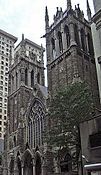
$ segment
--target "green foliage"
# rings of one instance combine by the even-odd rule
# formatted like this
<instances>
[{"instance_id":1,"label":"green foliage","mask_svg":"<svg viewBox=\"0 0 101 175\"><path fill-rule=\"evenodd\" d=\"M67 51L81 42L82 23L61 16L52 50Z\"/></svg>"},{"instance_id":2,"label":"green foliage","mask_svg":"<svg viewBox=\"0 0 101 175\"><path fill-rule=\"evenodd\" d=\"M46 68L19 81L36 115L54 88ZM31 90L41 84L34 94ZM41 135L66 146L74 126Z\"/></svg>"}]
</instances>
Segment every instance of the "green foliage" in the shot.
<instances>
[{"instance_id":1,"label":"green foliage","mask_svg":"<svg viewBox=\"0 0 101 175\"><path fill-rule=\"evenodd\" d=\"M60 148L63 147L71 147L74 145L75 145L80 148L80 142L79 123L81 122L92 117L92 112L93 106L92 95L89 88L85 83L77 82L76 83L69 85L65 88L64 89L60 89L55 95L51 102L49 109L49 131L48 135L49 137L47 139L48 143L52 145Z\"/></svg>"}]
</instances>

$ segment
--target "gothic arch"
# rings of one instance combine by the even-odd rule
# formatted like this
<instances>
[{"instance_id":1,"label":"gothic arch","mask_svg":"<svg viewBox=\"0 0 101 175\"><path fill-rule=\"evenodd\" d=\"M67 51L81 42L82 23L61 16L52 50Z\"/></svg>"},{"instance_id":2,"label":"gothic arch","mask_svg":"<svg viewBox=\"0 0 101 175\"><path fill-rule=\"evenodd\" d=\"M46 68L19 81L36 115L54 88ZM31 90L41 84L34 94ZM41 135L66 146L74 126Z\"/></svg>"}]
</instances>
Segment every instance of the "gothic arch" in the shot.
<instances>
[{"instance_id":1,"label":"gothic arch","mask_svg":"<svg viewBox=\"0 0 101 175\"><path fill-rule=\"evenodd\" d=\"M74 24L74 32L76 44L79 46L80 44L79 37L79 33L77 24Z\"/></svg>"},{"instance_id":2,"label":"gothic arch","mask_svg":"<svg viewBox=\"0 0 101 175\"><path fill-rule=\"evenodd\" d=\"M59 158L61 172L70 172L72 169L72 158L67 148L62 148L64 149L59 150L58 154Z\"/></svg>"},{"instance_id":3,"label":"gothic arch","mask_svg":"<svg viewBox=\"0 0 101 175\"><path fill-rule=\"evenodd\" d=\"M67 49L69 47L70 43L70 36L69 29L67 25L65 25L64 30L66 37Z\"/></svg>"},{"instance_id":4,"label":"gothic arch","mask_svg":"<svg viewBox=\"0 0 101 175\"><path fill-rule=\"evenodd\" d=\"M17 159L16 157L17 161L17 165L18 171L18 175L22 175L21 168L21 159L19 151L17 153Z\"/></svg>"},{"instance_id":5,"label":"gothic arch","mask_svg":"<svg viewBox=\"0 0 101 175\"><path fill-rule=\"evenodd\" d=\"M63 52L63 47L62 38L62 34L59 30L58 32L57 36L58 35L59 47L60 52Z\"/></svg>"},{"instance_id":6,"label":"gothic arch","mask_svg":"<svg viewBox=\"0 0 101 175\"><path fill-rule=\"evenodd\" d=\"M23 158L24 167L23 171L24 175L33 175L33 158L30 150L27 148L24 153Z\"/></svg>"},{"instance_id":7,"label":"gothic arch","mask_svg":"<svg viewBox=\"0 0 101 175\"><path fill-rule=\"evenodd\" d=\"M9 166L10 174L11 175L13 175L14 171L14 156L12 156L10 162Z\"/></svg>"},{"instance_id":8,"label":"gothic arch","mask_svg":"<svg viewBox=\"0 0 101 175\"><path fill-rule=\"evenodd\" d=\"M30 105L29 110L27 114L28 130L28 141L31 147L35 147L34 148L38 145L40 146L43 145L43 136L45 125L45 107L41 100L37 98L34 98L34 101L33 99Z\"/></svg>"},{"instance_id":9,"label":"gothic arch","mask_svg":"<svg viewBox=\"0 0 101 175\"><path fill-rule=\"evenodd\" d=\"M41 175L41 163L42 165L41 158L41 154L40 154L38 146L37 145L35 152L35 175Z\"/></svg>"},{"instance_id":10,"label":"gothic arch","mask_svg":"<svg viewBox=\"0 0 101 175\"><path fill-rule=\"evenodd\" d=\"M81 35L81 46L84 51L86 50L86 46L85 37L85 32L83 28L82 27L80 31Z\"/></svg>"},{"instance_id":11,"label":"gothic arch","mask_svg":"<svg viewBox=\"0 0 101 175\"><path fill-rule=\"evenodd\" d=\"M53 37L51 40L52 48L53 51L55 48L55 39Z\"/></svg>"},{"instance_id":12,"label":"gothic arch","mask_svg":"<svg viewBox=\"0 0 101 175\"><path fill-rule=\"evenodd\" d=\"M88 50L91 56L92 55L93 57L94 53L93 44L92 39L90 33L88 33L87 36L88 46Z\"/></svg>"},{"instance_id":13,"label":"gothic arch","mask_svg":"<svg viewBox=\"0 0 101 175\"><path fill-rule=\"evenodd\" d=\"M52 51L52 56L54 60L55 56L55 51L56 53L55 48L55 39L53 38L51 38Z\"/></svg>"}]
</instances>

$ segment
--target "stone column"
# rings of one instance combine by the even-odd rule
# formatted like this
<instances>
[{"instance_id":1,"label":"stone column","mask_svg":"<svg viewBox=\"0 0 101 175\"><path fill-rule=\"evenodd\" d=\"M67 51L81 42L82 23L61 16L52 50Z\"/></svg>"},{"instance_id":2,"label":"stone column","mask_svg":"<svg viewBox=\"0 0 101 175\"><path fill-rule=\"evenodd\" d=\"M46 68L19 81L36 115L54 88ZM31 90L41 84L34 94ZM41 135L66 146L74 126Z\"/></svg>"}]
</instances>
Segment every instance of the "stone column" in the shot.
<instances>
[{"instance_id":1,"label":"stone column","mask_svg":"<svg viewBox=\"0 0 101 175\"><path fill-rule=\"evenodd\" d=\"M47 167L44 159L46 158L43 158L42 165L42 173L40 174L45 175L46 175Z\"/></svg>"},{"instance_id":2,"label":"stone column","mask_svg":"<svg viewBox=\"0 0 101 175\"><path fill-rule=\"evenodd\" d=\"M20 70L18 68L18 89L20 86Z\"/></svg>"},{"instance_id":3,"label":"stone column","mask_svg":"<svg viewBox=\"0 0 101 175\"><path fill-rule=\"evenodd\" d=\"M11 83L10 87L11 85L10 89L11 87L11 92L10 93L14 92L13 91L13 85L12 76L13 78L12 73L10 79L11 77Z\"/></svg>"},{"instance_id":4,"label":"stone column","mask_svg":"<svg viewBox=\"0 0 101 175\"><path fill-rule=\"evenodd\" d=\"M86 50L89 54L89 50L88 41L88 37L86 29L85 31L85 44Z\"/></svg>"},{"instance_id":5,"label":"stone column","mask_svg":"<svg viewBox=\"0 0 101 175\"><path fill-rule=\"evenodd\" d=\"M33 175L35 175L35 161L33 157Z\"/></svg>"},{"instance_id":6,"label":"stone column","mask_svg":"<svg viewBox=\"0 0 101 175\"><path fill-rule=\"evenodd\" d=\"M80 26L79 24L78 28L79 40L81 48L82 47L81 40L81 34L80 30Z\"/></svg>"},{"instance_id":7,"label":"stone column","mask_svg":"<svg viewBox=\"0 0 101 175\"><path fill-rule=\"evenodd\" d=\"M22 163L21 171L22 175L24 175L24 165Z\"/></svg>"},{"instance_id":8,"label":"stone column","mask_svg":"<svg viewBox=\"0 0 101 175\"><path fill-rule=\"evenodd\" d=\"M31 87L31 72L32 71L28 70L28 86Z\"/></svg>"},{"instance_id":9,"label":"stone column","mask_svg":"<svg viewBox=\"0 0 101 175\"><path fill-rule=\"evenodd\" d=\"M14 169L14 175L19 175L19 171L16 169Z\"/></svg>"},{"instance_id":10,"label":"stone column","mask_svg":"<svg viewBox=\"0 0 101 175\"><path fill-rule=\"evenodd\" d=\"M58 37L56 31L54 31L54 35L55 43L56 57L58 56L60 52L59 51L59 44Z\"/></svg>"}]
</instances>

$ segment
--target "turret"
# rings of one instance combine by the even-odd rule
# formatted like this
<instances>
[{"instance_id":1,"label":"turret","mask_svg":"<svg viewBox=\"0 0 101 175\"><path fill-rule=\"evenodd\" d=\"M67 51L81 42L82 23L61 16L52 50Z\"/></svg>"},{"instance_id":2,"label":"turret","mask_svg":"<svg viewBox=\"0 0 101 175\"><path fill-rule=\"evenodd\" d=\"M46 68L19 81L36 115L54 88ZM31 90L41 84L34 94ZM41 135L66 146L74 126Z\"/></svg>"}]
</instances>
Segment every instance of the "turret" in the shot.
<instances>
[{"instance_id":1,"label":"turret","mask_svg":"<svg viewBox=\"0 0 101 175\"><path fill-rule=\"evenodd\" d=\"M47 6L46 5L45 14L45 26L46 32L49 27L49 18Z\"/></svg>"},{"instance_id":2,"label":"turret","mask_svg":"<svg viewBox=\"0 0 101 175\"><path fill-rule=\"evenodd\" d=\"M91 11L88 0L87 1L87 11L88 21L91 22Z\"/></svg>"}]
</instances>

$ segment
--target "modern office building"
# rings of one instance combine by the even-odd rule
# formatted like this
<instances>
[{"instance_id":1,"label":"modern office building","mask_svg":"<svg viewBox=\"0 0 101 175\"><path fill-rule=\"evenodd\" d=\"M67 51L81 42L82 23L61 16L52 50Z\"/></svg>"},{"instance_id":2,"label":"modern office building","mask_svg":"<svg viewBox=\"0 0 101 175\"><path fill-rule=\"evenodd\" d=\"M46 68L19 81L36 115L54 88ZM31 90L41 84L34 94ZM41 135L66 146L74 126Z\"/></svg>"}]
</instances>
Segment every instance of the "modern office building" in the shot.
<instances>
[{"instance_id":1,"label":"modern office building","mask_svg":"<svg viewBox=\"0 0 101 175\"><path fill-rule=\"evenodd\" d=\"M7 104L8 88L8 75L9 67L10 57L11 53L13 56L14 48L14 44L17 40L18 39L14 36L2 30L0 30L0 151L2 151L3 147L3 141L5 130L6 121L7 117Z\"/></svg>"}]
</instances>

